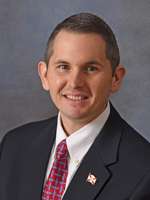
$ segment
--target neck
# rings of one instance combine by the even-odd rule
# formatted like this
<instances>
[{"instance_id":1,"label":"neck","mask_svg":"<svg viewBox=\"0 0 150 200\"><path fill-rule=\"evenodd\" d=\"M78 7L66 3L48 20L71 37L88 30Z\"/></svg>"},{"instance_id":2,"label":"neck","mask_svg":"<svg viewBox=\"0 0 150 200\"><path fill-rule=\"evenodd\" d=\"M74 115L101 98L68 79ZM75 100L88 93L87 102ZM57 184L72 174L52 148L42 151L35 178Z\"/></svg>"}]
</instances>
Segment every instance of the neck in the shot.
<instances>
[{"instance_id":1,"label":"neck","mask_svg":"<svg viewBox=\"0 0 150 200\"><path fill-rule=\"evenodd\" d=\"M69 120L63 120L62 118L61 123L63 128L67 136L71 135L72 134L76 131L83 127L85 124L83 123L76 123Z\"/></svg>"},{"instance_id":2,"label":"neck","mask_svg":"<svg viewBox=\"0 0 150 200\"><path fill-rule=\"evenodd\" d=\"M72 134L76 131L83 127L84 126L98 117L99 115L91 117L91 118L78 119L74 119L68 118L62 115L61 116L61 124L67 136L71 135Z\"/></svg>"}]
</instances>

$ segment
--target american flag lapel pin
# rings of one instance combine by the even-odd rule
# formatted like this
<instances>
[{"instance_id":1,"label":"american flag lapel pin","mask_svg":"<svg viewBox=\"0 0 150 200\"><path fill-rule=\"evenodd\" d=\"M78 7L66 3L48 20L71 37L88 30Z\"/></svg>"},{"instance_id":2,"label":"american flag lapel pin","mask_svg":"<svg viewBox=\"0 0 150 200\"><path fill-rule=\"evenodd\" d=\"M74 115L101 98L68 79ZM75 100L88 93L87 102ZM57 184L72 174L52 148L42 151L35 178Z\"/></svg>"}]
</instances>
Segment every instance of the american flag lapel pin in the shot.
<instances>
[{"instance_id":1,"label":"american flag lapel pin","mask_svg":"<svg viewBox=\"0 0 150 200\"><path fill-rule=\"evenodd\" d=\"M97 178L95 177L96 176L90 173L89 174L86 181L92 185L95 185L97 180Z\"/></svg>"}]
</instances>

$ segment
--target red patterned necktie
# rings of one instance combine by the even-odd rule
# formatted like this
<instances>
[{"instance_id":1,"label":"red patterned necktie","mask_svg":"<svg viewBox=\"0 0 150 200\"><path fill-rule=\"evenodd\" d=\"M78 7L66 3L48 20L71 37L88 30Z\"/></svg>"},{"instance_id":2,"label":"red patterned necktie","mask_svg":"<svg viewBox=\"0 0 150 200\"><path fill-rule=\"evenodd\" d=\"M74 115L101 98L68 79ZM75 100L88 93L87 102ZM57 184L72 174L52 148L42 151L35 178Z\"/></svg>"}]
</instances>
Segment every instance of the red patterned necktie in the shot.
<instances>
[{"instance_id":1,"label":"red patterned necktie","mask_svg":"<svg viewBox=\"0 0 150 200\"><path fill-rule=\"evenodd\" d=\"M62 198L63 193L65 189L68 172L68 151L66 141L64 138L58 145L56 151L55 157L51 171L43 189L42 200L61 200Z\"/></svg>"}]
</instances>

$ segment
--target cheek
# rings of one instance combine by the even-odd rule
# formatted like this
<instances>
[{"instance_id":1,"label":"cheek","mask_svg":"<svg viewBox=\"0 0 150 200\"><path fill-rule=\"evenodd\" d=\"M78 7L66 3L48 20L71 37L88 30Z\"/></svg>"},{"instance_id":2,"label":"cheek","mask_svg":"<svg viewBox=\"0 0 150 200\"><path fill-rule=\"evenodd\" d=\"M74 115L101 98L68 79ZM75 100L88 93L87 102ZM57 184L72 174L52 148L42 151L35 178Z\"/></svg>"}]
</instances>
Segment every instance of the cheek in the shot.
<instances>
[{"instance_id":1,"label":"cheek","mask_svg":"<svg viewBox=\"0 0 150 200\"><path fill-rule=\"evenodd\" d=\"M61 91L65 84L65 81L64 80L60 78L55 76L51 76L50 78L49 76L49 85L50 91L54 93L59 93L57 92Z\"/></svg>"},{"instance_id":2,"label":"cheek","mask_svg":"<svg viewBox=\"0 0 150 200\"><path fill-rule=\"evenodd\" d=\"M101 79L100 81L100 79L96 81L91 84L91 90L93 91L94 95L98 97L99 98L103 96L104 97L108 97L110 95L111 91L112 84L111 79Z\"/></svg>"}]
</instances>

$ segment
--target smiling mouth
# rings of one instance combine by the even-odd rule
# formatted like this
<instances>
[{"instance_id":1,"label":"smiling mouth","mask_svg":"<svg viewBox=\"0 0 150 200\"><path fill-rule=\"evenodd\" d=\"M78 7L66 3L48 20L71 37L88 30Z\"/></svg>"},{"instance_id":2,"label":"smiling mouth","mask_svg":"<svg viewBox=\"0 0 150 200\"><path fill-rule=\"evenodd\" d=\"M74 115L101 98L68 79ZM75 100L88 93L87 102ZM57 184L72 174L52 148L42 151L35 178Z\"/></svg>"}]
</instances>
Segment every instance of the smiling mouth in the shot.
<instances>
[{"instance_id":1,"label":"smiling mouth","mask_svg":"<svg viewBox=\"0 0 150 200\"><path fill-rule=\"evenodd\" d=\"M88 97L87 96L79 95L63 95L64 97L68 99L73 101L80 102L87 99Z\"/></svg>"}]
</instances>

